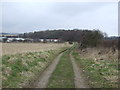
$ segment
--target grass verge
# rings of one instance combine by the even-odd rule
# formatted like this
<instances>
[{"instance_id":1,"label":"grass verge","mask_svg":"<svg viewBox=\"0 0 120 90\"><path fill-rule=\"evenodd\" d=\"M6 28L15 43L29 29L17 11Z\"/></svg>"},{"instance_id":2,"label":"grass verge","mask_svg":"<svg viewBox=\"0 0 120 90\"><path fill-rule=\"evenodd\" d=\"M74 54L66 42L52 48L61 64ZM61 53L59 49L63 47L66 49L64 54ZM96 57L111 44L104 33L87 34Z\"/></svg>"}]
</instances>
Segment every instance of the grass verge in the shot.
<instances>
[{"instance_id":1,"label":"grass verge","mask_svg":"<svg viewBox=\"0 0 120 90\"><path fill-rule=\"evenodd\" d=\"M64 52L60 59L60 61L56 67L56 68L51 77L48 84L48 88L74 88L75 87L74 84L74 74L73 69L69 56L69 50L65 52Z\"/></svg>"},{"instance_id":2,"label":"grass verge","mask_svg":"<svg viewBox=\"0 0 120 90\"><path fill-rule=\"evenodd\" d=\"M62 51L66 49L68 47L65 47L60 49L54 50L45 51L41 52L33 52L20 54L12 55L5 55L1 58L2 64L2 87L5 88L21 88L28 85L29 87L29 84L35 80L35 78L39 76L42 71L50 64L55 57L57 55Z\"/></svg>"},{"instance_id":3,"label":"grass verge","mask_svg":"<svg viewBox=\"0 0 120 90\"><path fill-rule=\"evenodd\" d=\"M118 73L117 62L112 62L108 60L103 60L97 61L97 64L94 60L82 59L81 59L78 52L77 51L73 51L72 55L73 55L75 59L78 64L83 70L86 75L87 76L88 76L89 81L89 85L93 88L118 88Z\"/></svg>"}]
</instances>

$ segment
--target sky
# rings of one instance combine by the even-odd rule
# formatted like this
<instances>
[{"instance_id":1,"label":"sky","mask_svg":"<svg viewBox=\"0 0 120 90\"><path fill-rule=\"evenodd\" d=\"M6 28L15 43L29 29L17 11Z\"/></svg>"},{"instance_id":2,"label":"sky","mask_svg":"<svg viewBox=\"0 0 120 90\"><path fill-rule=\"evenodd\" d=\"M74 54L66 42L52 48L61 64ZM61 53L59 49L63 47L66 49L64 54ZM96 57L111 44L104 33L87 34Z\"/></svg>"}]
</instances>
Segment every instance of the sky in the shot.
<instances>
[{"instance_id":1,"label":"sky","mask_svg":"<svg viewBox=\"0 0 120 90\"><path fill-rule=\"evenodd\" d=\"M118 3L116 2L4 2L0 5L2 5L2 29L0 26L0 30L1 28L2 32L15 33L21 33L37 31L45 30L61 29L91 29L89 30L97 29L102 30L100 31L105 32L109 35L107 36L117 36L118 34Z\"/></svg>"}]
</instances>

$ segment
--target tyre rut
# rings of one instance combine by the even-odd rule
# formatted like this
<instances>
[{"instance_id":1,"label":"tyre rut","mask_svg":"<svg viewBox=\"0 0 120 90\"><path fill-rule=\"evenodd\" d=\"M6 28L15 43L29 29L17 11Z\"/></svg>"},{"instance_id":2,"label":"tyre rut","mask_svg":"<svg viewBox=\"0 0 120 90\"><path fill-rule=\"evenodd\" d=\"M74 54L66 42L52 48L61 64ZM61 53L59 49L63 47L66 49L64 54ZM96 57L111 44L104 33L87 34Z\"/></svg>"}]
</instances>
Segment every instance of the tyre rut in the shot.
<instances>
[{"instance_id":1,"label":"tyre rut","mask_svg":"<svg viewBox=\"0 0 120 90\"><path fill-rule=\"evenodd\" d=\"M38 79L34 84L33 87L36 88L46 88L48 83L49 79L51 76L56 67L59 62L60 58L61 57L63 53L62 53L58 55L52 62L43 72Z\"/></svg>"},{"instance_id":2,"label":"tyre rut","mask_svg":"<svg viewBox=\"0 0 120 90\"><path fill-rule=\"evenodd\" d=\"M71 56L72 51L70 54L70 59L72 63L73 68L75 77L74 78L75 88L89 88L89 86L84 76L83 77L83 72L82 71L77 64L74 59L72 55Z\"/></svg>"}]
</instances>

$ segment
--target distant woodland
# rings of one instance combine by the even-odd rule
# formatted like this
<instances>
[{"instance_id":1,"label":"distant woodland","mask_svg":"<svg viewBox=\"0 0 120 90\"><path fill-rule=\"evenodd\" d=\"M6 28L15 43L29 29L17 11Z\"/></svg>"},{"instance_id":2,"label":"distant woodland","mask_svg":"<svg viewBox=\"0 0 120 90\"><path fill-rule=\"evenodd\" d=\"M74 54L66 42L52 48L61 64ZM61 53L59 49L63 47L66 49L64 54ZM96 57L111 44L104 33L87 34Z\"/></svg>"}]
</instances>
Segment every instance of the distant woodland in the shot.
<instances>
[{"instance_id":1,"label":"distant woodland","mask_svg":"<svg viewBox=\"0 0 120 90\"><path fill-rule=\"evenodd\" d=\"M66 41L71 43L73 42L77 42L81 44L79 45L83 48L85 48L89 46L90 47L95 47L99 45L106 47L112 47L114 44L114 47L117 47L118 43L118 40L114 39L116 40L104 40L105 37L107 37L107 34L102 32L99 30L86 30L75 29L71 30L54 30L38 31L28 33L20 34L19 37L26 38L30 38L35 40L36 38L36 40L39 39L58 39L62 41L62 42L66 42Z\"/></svg>"}]
</instances>

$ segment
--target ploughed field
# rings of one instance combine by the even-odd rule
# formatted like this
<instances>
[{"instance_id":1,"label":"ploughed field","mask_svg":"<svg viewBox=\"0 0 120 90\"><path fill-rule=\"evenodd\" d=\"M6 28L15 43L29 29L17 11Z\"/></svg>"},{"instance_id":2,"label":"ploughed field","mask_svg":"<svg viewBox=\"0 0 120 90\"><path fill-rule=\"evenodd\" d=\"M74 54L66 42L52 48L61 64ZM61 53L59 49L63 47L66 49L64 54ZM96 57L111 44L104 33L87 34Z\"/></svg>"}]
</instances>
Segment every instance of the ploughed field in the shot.
<instances>
[{"instance_id":1,"label":"ploughed field","mask_svg":"<svg viewBox=\"0 0 120 90\"><path fill-rule=\"evenodd\" d=\"M34 52L44 51L53 50L66 46L68 46L68 44L66 43L3 43L1 44L0 44L2 47L2 51L0 51L0 56L1 54L4 55L8 55L21 53Z\"/></svg>"}]
</instances>

